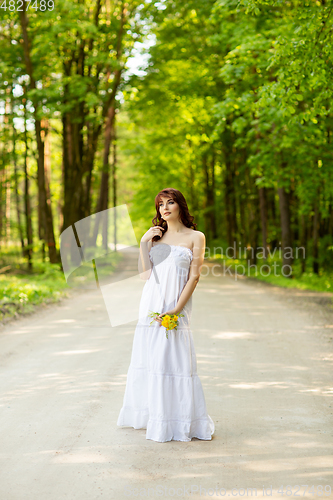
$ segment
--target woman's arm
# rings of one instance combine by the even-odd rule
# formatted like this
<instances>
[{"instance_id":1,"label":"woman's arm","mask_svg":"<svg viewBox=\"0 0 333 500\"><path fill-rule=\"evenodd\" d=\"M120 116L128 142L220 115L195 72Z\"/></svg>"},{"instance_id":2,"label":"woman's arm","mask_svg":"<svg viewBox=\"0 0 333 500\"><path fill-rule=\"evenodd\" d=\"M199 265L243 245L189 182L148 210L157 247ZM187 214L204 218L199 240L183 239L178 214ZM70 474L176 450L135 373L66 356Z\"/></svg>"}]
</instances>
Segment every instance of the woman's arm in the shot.
<instances>
[{"instance_id":1,"label":"woman's arm","mask_svg":"<svg viewBox=\"0 0 333 500\"><path fill-rule=\"evenodd\" d=\"M150 276L152 268L152 265L149 256L149 252L152 246L152 241L143 241L141 238L140 245L140 250L138 264L138 269L140 276L140 278L144 280L148 280Z\"/></svg>"},{"instance_id":2,"label":"woman's arm","mask_svg":"<svg viewBox=\"0 0 333 500\"><path fill-rule=\"evenodd\" d=\"M162 314L155 319L161 323L162 317L166 314L179 314L186 304L193 293L199 280L200 274L204 259L205 251L205 235L200 232L196 232L194 245L193 252L193 258L191 264L188 281L183 289L176 305L173 309Z\"/></svg>"},{"instance_id":3,"label":"woman's arm","mask_svg":"<svg viewBox=\"0 0 333 500\"><path fill-rule=\"evenodd\" d=\"M140 244L140 251L138 263L138 267L140 278L144 280L148 280L150 276L152 269L152 265L149 256L149 252L152 246L152 238L155 236L162 236L163 234L162 230L165 230L159 226L153 226L145 233L141 239Z\"/></svg>"},{"instance_id":4,"label":"woman's arm","mask_svg":"<svg viewBox=\"0 0 333 500\"><path fill-rule=\"evenodd\" d=\"M193 254L193 258L191 264L188 280L184 288L174 309L173 315L180 313L183 308L186 304L193 293L196 287L199 280L202 266L204 261L205 249L205 235L199 231L196 235L196 240L194 243Z\"/></svg>"}]
</instances>

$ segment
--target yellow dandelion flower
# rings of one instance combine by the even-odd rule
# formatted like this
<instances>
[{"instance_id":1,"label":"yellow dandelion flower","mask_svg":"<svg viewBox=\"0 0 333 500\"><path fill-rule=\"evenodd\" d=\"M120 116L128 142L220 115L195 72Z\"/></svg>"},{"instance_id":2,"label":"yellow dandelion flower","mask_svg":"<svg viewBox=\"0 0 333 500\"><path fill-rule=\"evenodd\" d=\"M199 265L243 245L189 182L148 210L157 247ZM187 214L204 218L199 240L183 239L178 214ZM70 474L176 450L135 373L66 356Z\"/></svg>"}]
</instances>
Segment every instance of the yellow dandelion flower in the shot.
<instances>
[{"instance_id":1,"label":"yellow dandelion flower","mask_svg":"<svg viewBox=\"0 0 333 500\"><path fill-rule=\"evenodd\" d=\"M165 318L163 318L162 323L161 322L162 326L163 326L167 328L169 325L169 319Z\"/></svg>"}]
</instances>

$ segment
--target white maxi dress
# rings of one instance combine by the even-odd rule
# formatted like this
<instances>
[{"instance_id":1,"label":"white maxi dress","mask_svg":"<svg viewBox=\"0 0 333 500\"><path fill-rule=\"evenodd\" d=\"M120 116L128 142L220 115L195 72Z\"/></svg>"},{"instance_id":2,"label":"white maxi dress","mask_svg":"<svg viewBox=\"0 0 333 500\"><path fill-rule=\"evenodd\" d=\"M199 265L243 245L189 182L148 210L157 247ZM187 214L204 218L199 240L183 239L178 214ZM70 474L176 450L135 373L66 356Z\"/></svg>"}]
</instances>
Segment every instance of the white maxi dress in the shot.
<instances>
[{"instance_id":1,"label":"white maxi dress","mask_svg":"<svg viewBox=\"0 0 333 500\"><path fill-rule=\"evenodd\" d=\"M170 330L166 339L166 329L156 321L150 326L152 319L147 315L151 312L162 313L174 308L188 279L190 266L193 256L191 251L188 247L155 243L148 254L153 265L151 275L144 285L139 308L139 318L134 335L131 358L123 401L123 405L118 416L117 425L132 427L136 429L146 429L146 439L162 442L174 441L190 441L194 437L204 440L211 440L215 429L213 420L207 413L205 399L201 382L197 372L196 356L190 324L192 305L192 295L181 312L185 316L179 319L178 330Z\"/></svg>"}]
</instances>

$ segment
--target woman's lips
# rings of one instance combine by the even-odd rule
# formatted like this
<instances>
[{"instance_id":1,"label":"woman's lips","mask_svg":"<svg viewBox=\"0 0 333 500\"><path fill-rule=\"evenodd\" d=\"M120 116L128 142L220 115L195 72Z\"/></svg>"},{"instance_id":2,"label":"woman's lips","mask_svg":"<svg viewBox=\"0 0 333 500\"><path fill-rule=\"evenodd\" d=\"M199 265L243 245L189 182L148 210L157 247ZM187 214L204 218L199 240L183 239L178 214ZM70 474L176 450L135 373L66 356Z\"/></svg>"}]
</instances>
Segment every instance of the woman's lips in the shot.
<instances>
[{"instance_id":1,"label":"woman's lips","mask_svg":"<svg viewBox=\"0 0 333 500\"><path fill-rule=\"evenodd\" d=\"M165 212L164 216L169 215L170 215L170 212L166 213Z\"/></svg>"}]
</instances>

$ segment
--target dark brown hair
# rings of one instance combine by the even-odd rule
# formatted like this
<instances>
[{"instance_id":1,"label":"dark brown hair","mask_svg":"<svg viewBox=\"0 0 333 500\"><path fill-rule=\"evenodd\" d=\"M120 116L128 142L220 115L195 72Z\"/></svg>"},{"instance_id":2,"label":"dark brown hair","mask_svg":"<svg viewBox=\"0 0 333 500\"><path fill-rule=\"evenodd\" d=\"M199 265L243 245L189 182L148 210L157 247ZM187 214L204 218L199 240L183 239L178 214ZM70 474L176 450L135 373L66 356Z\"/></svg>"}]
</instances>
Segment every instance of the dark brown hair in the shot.
<instances>
[{"instance_id":1,"label":"dark brown hair","mask_svg":"<svg viewBox=\"0 0 333 500\"><path fill-rule=\"evenodd\" d=\"M171 198L179 205L181 221L187 227L196 230L197 224L193 222L195 218L191 215L190 215L186 200L182 193L176 189L172 188L166 188L161 191L157 194L155 198L155 202L156 214L152 221L154 226L160 226L164 228L163 235L166 233L168 228L167 223L162 217L160 213L159 206L162 197L168 196ZM154 236L152 241L157 241L162 237L158 236Z\"/></svg>"}]
</instances>

